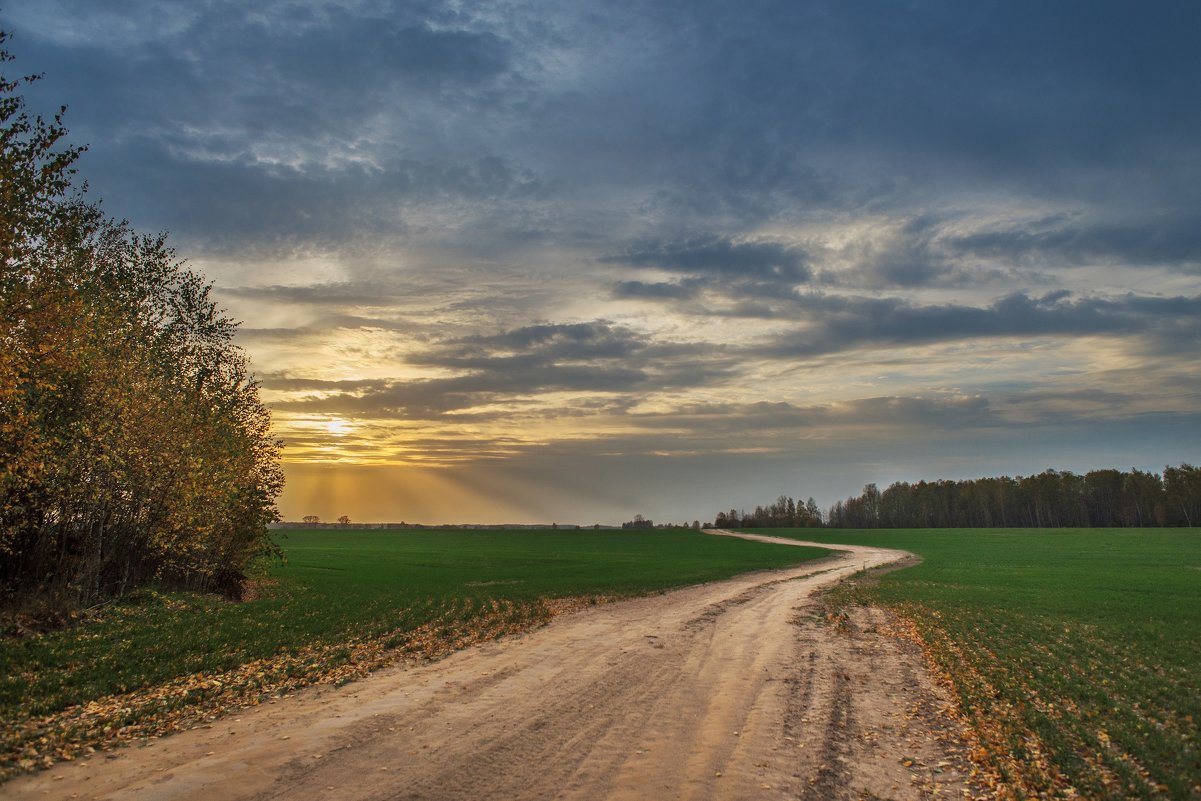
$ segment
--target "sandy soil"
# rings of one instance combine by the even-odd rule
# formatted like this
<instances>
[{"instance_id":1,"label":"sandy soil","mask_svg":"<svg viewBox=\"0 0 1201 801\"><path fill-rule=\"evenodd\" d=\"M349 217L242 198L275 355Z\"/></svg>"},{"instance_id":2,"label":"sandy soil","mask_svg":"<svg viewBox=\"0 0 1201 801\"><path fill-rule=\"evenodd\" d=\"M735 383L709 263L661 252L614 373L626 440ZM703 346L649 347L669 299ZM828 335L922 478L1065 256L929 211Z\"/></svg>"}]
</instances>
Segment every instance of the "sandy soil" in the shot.
<instances>
[{"instance_id":1,"label":"sandy soil","mask_svg":"<svg viewBox=\"0 0 1201 801\"><path fill-rule=\"evenodd\" d=\"M879 610L857 609L842 626L817 621L813 592L860 569L896 561L904 552L848 546L849 553L798 569L761 573L569 614L530 634L471 648L435 663L387 669L340 689L316 689L223 718L213 725L14 780L0 790L5 799L331 799L902 799L962 797L967 765L962 744L943 713L946 701L924 671L920 653L909 641L882 633L891 621Z\"/></svg>"}]
</instances>

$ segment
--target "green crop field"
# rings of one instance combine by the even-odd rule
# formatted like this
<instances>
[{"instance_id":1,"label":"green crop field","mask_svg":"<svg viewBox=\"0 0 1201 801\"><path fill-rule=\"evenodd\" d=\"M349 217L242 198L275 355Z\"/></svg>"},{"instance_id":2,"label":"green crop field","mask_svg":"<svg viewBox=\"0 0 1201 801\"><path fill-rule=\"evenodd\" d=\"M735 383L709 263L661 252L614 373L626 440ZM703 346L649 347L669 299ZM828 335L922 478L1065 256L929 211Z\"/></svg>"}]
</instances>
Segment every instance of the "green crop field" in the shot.
<instances>
[{"instance_id":1,"label":"green crop field","mask_svg":"<svg viewBox=\"0 0 1201 801\"><path fill-rule=\"evenodd\" d=\"M69 630L0 639L0 777L80 754L117 740L148 736L191 725L230 706L251 703L314 681L346 681L406 655L433 656L473 642L527 629L549 619L559 599L592 599L636 595L767 568L779 568L826 555L824 550L788 548L682 531L377 531L352 529L283 531L287 563L272 570L255 600L235 604L210 596L142 591L102 610L94 619Z\"/></svg>"},{"instance_id":2,"label":"green crop field","mask_svg":"<svg viewBox=\"0 0 1201 801\"><path fill-rule=\"evenodd\" d=\"M882 575L879 580L844 585L833 594L832 603L861 602L892 607L914 623L932 658L951 682L984 753L1000 776L1021 792L1104 799L1201 797L1201 529L996 530L992 529L836 531L835 530L763 530L821 542L888 546L908 550L923 558L921 565Z\"/></svg>"}]
</instances>

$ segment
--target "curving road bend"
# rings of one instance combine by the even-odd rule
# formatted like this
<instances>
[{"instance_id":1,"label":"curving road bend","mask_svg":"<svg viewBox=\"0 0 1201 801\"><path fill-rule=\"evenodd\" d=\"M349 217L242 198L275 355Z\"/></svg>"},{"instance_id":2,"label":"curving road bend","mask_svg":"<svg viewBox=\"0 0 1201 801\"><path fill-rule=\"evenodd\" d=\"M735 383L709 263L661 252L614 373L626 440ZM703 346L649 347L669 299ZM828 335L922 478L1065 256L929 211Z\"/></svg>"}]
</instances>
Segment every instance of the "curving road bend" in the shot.
<instances>
[{"instance_id":1,"label":"curving road bend","mask_svg":"<svg viewBox=\"0 0 1201 801\"><path fill-rule=\"evenodd\" d=\"M8 800L57 798L172 801L226 799L390 799L909 799L964 796L969 766L962 741L943 712L947 701L927 674L915 645L884 633L891 619L881 610L857 609L841 627L816 620L814 593L860 570L907 557L903 551L840 545L837 555L796 569L762 572L564 615L541 630L464 650L436 663L390 668L339 689L317 688L271 704L235 712L206 727L11 781L0 792ZM796 540L722 533L792 545Z\"/></svg>"}]
</instances>

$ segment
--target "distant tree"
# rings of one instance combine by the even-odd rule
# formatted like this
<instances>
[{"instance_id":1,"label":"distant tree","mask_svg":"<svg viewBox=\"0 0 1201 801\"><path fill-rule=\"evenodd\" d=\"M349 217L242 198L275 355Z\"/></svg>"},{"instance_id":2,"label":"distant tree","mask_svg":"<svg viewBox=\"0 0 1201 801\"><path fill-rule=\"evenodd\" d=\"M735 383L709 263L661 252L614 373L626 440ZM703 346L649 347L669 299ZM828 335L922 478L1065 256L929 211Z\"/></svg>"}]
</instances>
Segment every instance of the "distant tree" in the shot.
<instances>
[{"instance_id":1,"label":"distant tree","mask_svg":"<svg viewBox=\"0 0 1201 801\"><path fill-rule=\"evenodd\" d=\"M338 523L343 526L347 526L350 525L351 521L350 517L346 515L343 515L338 518Z\"/></svg>"},{"instance_id":2,"label":"distant tree","mask_svg":"<svg viewBox=\"0 0 1201 801\"><path fill-rule=\"evenodd\" d=\"M861 497L862 505L862 518L864 527L875 527L879 525L880 500L881 494L877 487L873 482L865 486Z\"/></svg>"},{"instance_id":3,"label":"distant tree","mask_svg":"<svg viewBox=\"0 0 1201 801\"><path fill-rule=\"evenodd\" d=\"M1201 526L1201 469L1183 462L1178 468L1165 467L1163 477L1168 509L1171 515L1186 526Z\"/></svg>"},{"instance_id":4,"label":"distant tree","mask_svg":"<svg viewBox=\"0 0 1201 801\"><path fill-rule=\"evenodd\" d=\"M316 515L307 515L302 518L302 522L309 525L314 525L319 523L319 517Z\"/></svg>"},{"instance_id":5,"label":"distant tree","mask_svg":"<svg viewBox=\"0 0 1201 801\"><path fill-rule=\"evenodd\" d=\"M1201 471L1185 463L1176 468L1166 467L1162 475L1134 469L1126 472L1111 469L1095 470L1081 476L1068 471L1047 470L1032 476L1005 476L956 481L946 480L893 483L882 493L869 483L860 496L840 501L831 508L826 524L837 527L1050 527L1155 526L1196 525L1201 512Z\"/></svg>"}]
</instances>

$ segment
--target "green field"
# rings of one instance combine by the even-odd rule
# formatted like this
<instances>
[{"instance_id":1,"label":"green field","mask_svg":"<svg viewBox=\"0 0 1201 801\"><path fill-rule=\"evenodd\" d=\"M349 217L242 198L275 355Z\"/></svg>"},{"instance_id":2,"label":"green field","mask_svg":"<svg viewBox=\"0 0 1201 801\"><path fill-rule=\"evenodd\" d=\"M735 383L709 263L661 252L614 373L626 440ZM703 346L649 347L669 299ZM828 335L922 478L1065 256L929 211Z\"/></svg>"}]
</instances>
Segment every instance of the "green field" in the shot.
<instances>
[{"instance_id":1,"label":"green field","mask_svg":"<svg viewBox=\"0 0 1201 801\"><path fill-rule=\"evenodd\" d=\"M844 585L833 595L832 603L861 602L893 607L916 624L929 653L949 678L996 771L1025 791L1071 796L1071 787L1085 798L1201 798L1201 529L998 530L994 529L837 531L808 529L763 531L828 543L875 545L905 549L922 557L922 564L855 585Z\"/></svg>"},{"instance_id":2,"label":"green field","mask_svg":"<svg viewBox=\"0 0 1201 801\"><path fill-rule=\"evenodd\" d=\"M551 617L550 599L591 599L644 593L810 559L822 554L678 531L635 532L306 530L286 532L287 564L274 568L256 600L236 605L210 596L145 591L102 610L96 618L72 630L0 640L0 777L112 743L203 723L230 705L253 703L316 681L346 681L404 656L423 657L537 625ZM922 556L923 564L836 590L830 604L862 602L891 606L916 625L927 651L950 681L981 746L979 756L1012 787L1029 794L1114 798L1201 798L1198 722L1201 714L1201 530L784 530L760 533L901 548Z\"/></svg>"},{"instance_id":3,"label":"green field","mask_svg":"<svg viewBox=\"0 0 1201 801\"><path fill-rule=\"evenodd\" d=\"M686 531L377 531L355 530L282 531L287 563L273 569L257 600L234 604L211 596L143 591L103 609L95 619L71 630L0 640L0 777L78 754L116 739L131 739L177 729L232 705L251 703L314 681L346 681L405 655L430 656L477 641L527 629L549 619L553 606L547 599L591 599L642 594L759 569L784 567L827 554L823 550L785 548Z\"/></svg>"}]
</instances>

